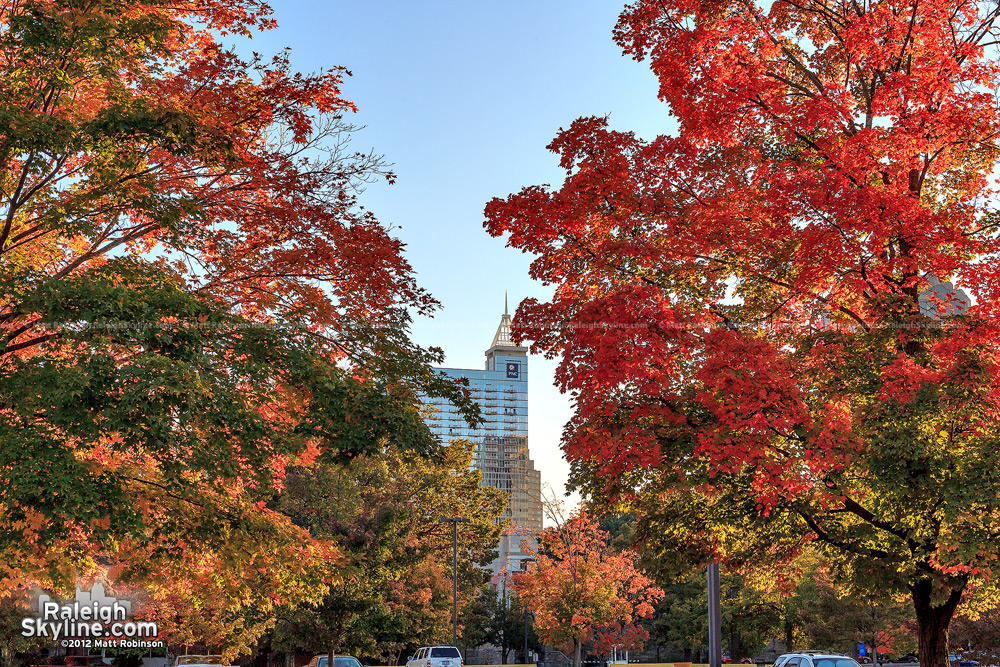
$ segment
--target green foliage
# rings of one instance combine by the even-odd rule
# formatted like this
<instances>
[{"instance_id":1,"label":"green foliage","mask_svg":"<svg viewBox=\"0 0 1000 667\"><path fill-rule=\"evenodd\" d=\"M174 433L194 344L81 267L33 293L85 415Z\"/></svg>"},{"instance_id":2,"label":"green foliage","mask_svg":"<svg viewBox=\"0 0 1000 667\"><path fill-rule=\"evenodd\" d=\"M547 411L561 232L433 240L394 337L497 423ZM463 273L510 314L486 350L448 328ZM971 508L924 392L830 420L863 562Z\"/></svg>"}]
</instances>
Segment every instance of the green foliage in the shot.
<instances>
[{"instance_id":1,"label":"green foliage","mask_svg":"<svg viewBox=\"0 0 1000 667\"><path fill-rule=\"evenodd\" d=\"M274 644L283 649L301 649L323 654L329 651L392 661L409 645L441 642L451 635L451 579L452 535L450 526L439 522L444 517L466 517L472 521L459 526L459 589L461 605L477 592L486 574L479 566L487 565L495 556L506 497L496 489L480 486L481 472L471 469L472 445L465 441L454 441L437 456L429 458L396 450L358 458L344 466L316 465L292 468L283 493L275 499L273 506L318 538L335 542L345 554L346 564L318 607L285 611L274 633Z\"/></svg>"},{"instance_id":2,"label":"green foliage","mask_svg":"<svg viewBox=\"0 0 1000 667\"><path fill-rule=\"evenodd\" d=\"M852 595L835 583L827 560L815 549L807 549L786 569L780 585L757 578L749 579L734 571L724 571L721 581L723 645L731 650L734 659L758 656L770 639L783 639L793 648L831 650L853 655L859 643L873 644L876 639L883 652L898 656L916 650L912 607L904 599L883 594L868 597ZM620 548L633 547L640 553L642 566L657 576L666 596L657 605L652 619L645 623L650 633L649 643L674 653L707 651L707 584L704 569L692 569L691 563L679 559L676 551L655 551L671 543L669 532L647 544L635 543L635 517L628 513L609 512L602 522ZM698 508L691 507L684 514L698 516ZM967 620L965 627L979 627Z\"/></svg>"},{"instance_id":3,"label":"green foliage","mask_svg":"<svg viewBox=\"0 0 1000 667\"><path fill-rule=\"evenodd\" d=\"M666 596L656 607L653 618L646 623L650 633L650 643L666 649L699 651L706 649L708 636L707 621L707 595L704 577L695 573L685 578L662 587Z\"/></svg>"},{"instance_id":4,"label":"green foliage","mask_svg":"<svg viewBox=\"0 0 1000 667\"><path fill-rule=\"evenodd\" d=\"M817 648L842 652L848 655L856 655L859 643L871 647L876 644L880 653L898 656L915 651L917 647L912 607L906 599L883 594L867 596L850 595L841 587L837 586L826 563L815 553L807 553L797 561L803 569L803 576L791 597L785 600L785 623L795 628L795 636L799 647Z\"/></svg>"},{"instance_id":5,"label":"green foliage","mask_svg":"<svg viewBox=\"0 0 1000 667\"><path fill-rule=\"evenodd\" d=\"M46 645L48 641L35 638L26 638L21 635L22 628L21 623L24 618L34 615L36 610L32 608L31 597L27 591L20 590L0 600L0 655L4 667L14 667L16 663L15 657L17 653L26 652L39 649Z\"/></svg>"},{"instance_id":6,"label":"green foliage","mask_svg":"<svg viewBox=\"0 0 1000 667\"><path fill-rule=\"evenodd\" d=\"M66 525L86 526L105 547L145 529L140 511L126 500L126 489L138 482L167 485L175 495L192 498L202 493L201 485L241 478L248 487L268 488L275 478L274 459L302 454L310 440L322 446L321 460L335 462L388 447L428 453L438 448L409 394L391 391L383 379L359 377L325 359L324 345L304 331L289 325L256 326L179 288L154 267L125 258L71 279L39 283L5 283L1 297L18 298L13 290L23 291L23 304L52 323L54 332L33 357L11 357L0 369L0 480L4 486L0 499L6 520L0 528L0 547L21 542L26 526L36 526L38 546L52 545L64 538ZM274 420L261 406L292 402L308 396L307 407L296 421ZM128 451L135 461L156 460L159 479L140 479L134 467L121 460Z\"/></svg>"},{"instance_id":7,"label":"green foliage","mask_svg":"<svg viewBox=\"0 0 1000 667\"><path fill-rule=\"evenodd\" d=\"M486 584L465 606L460 617L460 640L462 647L477 648L488 645L500 649L502 663L507 664L512 651L523 651L525 635L525 607L513 593L504 598L500 590ZM529 650L540 652L543 646L535 631L533 614L527 613L527 637Z\"/></svg>"}]
</instances>

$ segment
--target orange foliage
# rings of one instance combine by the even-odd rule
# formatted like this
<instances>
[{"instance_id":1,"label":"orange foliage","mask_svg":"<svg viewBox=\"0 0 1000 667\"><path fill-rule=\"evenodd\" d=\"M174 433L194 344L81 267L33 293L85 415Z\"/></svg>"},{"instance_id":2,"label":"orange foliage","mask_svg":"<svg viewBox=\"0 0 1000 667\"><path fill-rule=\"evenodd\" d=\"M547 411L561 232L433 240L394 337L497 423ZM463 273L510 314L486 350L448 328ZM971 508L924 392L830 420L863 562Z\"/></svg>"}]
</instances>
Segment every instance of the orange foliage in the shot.
<instances>
[{"instance_id":1,"label":"orange foliage","mask_svg":"<svg viewBox=\"0 0 1000 667\"><path fill-rule=\"evenodd\" d=\"M512 575L514 591L535 615L534 627L540 638L549 643L570 650L575 644L593 640L598 650L607 651L614 645L622 649L639 649L649 634L637 621L652 616L654 603L663 598L663 593L637 566L638 555L630 550L617 552L610 547L608 534L600 529L593 518L582 508L557 528L547 530L541 537L528 571Z\"/></svg>"}]
</instances>

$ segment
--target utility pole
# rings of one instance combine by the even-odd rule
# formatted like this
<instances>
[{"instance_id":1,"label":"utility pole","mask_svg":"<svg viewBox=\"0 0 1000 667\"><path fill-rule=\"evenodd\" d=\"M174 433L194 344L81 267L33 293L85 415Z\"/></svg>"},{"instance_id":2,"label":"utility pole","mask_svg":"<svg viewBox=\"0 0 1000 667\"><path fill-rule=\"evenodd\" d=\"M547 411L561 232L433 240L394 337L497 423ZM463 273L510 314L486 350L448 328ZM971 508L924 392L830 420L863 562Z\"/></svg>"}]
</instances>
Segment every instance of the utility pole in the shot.
<instances>
[{"instance_id":1,"label":"utility pole","mask_svg":"<svg viewBox=\"0 0 1000 667\"><path fill-rule=\"evenodd\" d=\"M458 523L468 523L471 519L454 517L455 518L443 518L438 520L443 523L451 523L453 527L453 640L452 645L457 647L457 527Z\"/></svg>"},{"instance_id":2,"label":"utility pole","mask_svg":"<svg viewBox=\"0 0 1000 667\"><path fill-rule=\"evenodd\" d=\"M720 593L719 563L710 563L707 568L708 582L708 614L709 636L709 667L721 667L721 616Z\"/></svg>"}]
</instances>

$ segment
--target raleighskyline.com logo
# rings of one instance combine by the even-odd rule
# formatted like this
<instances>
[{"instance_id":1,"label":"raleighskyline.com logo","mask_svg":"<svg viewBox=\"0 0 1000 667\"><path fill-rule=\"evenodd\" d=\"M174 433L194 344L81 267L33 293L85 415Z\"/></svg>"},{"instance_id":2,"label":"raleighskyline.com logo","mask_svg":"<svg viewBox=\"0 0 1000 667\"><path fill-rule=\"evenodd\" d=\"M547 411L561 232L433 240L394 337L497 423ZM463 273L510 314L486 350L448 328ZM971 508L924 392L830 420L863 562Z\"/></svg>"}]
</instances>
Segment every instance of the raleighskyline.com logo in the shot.
<instances>
[{"instance_id":1,"label":"raleighskyline.com logo","mask_svg":"<svg viewBox=\"0 0 1000 667\"><path fill-rule=\"evenodd\" d=\"M100 638L115 641L115 645L124 645L124 641L142 638L156 638L158 634L157 623L131 620L131 602L107 596L103 585L98 582L88 592L76 587L76 599L71 603L61 603L51 600L50 595L39 595L37 616L23 618L21 635L28 638L48 638L65 643L67 639L79 639Z\"/></svg>"}]
</instances>

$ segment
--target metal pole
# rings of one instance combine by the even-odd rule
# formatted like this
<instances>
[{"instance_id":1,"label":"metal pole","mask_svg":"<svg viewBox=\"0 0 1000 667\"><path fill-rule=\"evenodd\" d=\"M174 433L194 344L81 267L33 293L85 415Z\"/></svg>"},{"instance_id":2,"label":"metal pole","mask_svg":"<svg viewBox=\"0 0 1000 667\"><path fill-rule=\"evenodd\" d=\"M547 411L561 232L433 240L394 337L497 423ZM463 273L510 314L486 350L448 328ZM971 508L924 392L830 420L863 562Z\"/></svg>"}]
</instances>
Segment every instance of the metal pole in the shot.
<instances>
[{"instance_id":1,"label":"metal pole","mask_svg":"<svg viewBox=\"0 0 1000 667\"><path fill-rule=\"evenodd\" d=\"M524 660L523 664L529 664L528 651L528 608L526 602L524 605ZM535 558L526 558L521 560L520 567L522 571L527 571L529 562L535 562Z\"/></svg>"},{"instance_id":2,"label":"metal pole","mask_svg":"<svg viewBox=\"0 0 1000 667\"><path fill-rule=\"evenodd\" d=\"M453 527L453 641L452 646L457 645L457 521L452 523Z\"/></svg>"},{"instance_id":3,"label":"metal pole","mask_svg":"<svg viewBox=\"0 0 1000 667\"><path fill-rule=\"evenodd\" d=\"M460 522L465 523L470 522L470 519L460 518L443 518L438 520L443 523L451 523L453 527L453 641L452 645L457 647L457 524Z\"/></svg>"},{"instance_id":4,"label":"metal pole","mask_svg":"<svg viewBox=\"0 0 1000 667\"><path fill-rule=\"evenodd\" d=\"M528 609L526 605L524 607L524 655L523 664L529 664L528 651Z\"/></svg>"},{"instance_id":5,"label":"metal pole","mask_svg":"<svg viewBox=\"0 0 1000 667\"><path fill-rule=\"evenodd\" d=\"M721 616L719 567L718 563L708 564L708 602L709 648L709 667L721 667Z\"/></svg>"}]
</instances>

